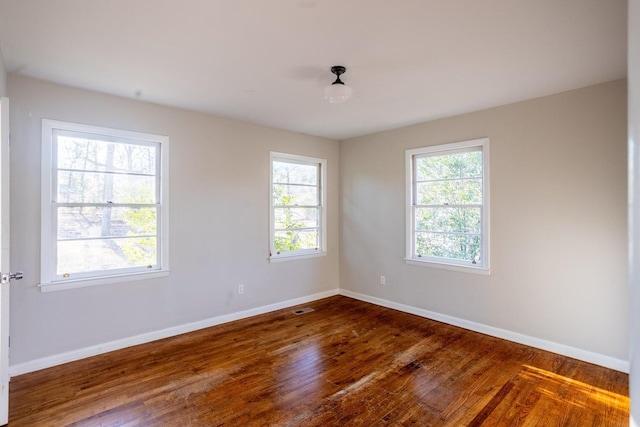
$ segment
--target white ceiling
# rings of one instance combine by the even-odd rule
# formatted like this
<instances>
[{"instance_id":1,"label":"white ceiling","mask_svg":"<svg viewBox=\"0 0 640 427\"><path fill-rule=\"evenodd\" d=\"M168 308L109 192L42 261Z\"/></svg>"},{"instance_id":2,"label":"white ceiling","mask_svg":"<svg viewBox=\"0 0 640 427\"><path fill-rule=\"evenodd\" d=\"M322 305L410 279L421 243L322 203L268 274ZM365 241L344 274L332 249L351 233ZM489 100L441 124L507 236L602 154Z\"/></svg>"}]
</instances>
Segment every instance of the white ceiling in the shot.
<instances>
[{"instance_id":1,"label":"white ceiling","mask_svg":"<svg viewBox=\"0 0 640 427\"><path fill-rule=\"evenodd\" d=\"M342 139L626 77L626 0L0 0L0 44L9 72L79 87L218 115L308 134ZM328 104L323 98L323 88L335 78L328 69L334 64L348 67L342 80L354 89L354 98L345 104Z\"/></svg>"}]
</instances>

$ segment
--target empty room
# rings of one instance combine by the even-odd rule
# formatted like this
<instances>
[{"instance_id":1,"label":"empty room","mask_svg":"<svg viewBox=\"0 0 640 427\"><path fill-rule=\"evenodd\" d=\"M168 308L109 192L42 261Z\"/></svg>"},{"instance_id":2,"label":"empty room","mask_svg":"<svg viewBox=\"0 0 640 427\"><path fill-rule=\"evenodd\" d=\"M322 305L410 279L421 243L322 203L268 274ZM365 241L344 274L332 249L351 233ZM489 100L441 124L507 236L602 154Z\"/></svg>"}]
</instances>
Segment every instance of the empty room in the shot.
<instances>
[{"instance_id":1,"label":"empty room","mask_svg":"<svg viewBox=\"0 0 640 427\"><path fill-rule=\"evenodd\" d=\"M0 0L0 425L19 426L638 426L640 414L639 341L640 323L640 250L639 168L640 90L640 0L211 0Z\"/></svg>"}]
</instances>

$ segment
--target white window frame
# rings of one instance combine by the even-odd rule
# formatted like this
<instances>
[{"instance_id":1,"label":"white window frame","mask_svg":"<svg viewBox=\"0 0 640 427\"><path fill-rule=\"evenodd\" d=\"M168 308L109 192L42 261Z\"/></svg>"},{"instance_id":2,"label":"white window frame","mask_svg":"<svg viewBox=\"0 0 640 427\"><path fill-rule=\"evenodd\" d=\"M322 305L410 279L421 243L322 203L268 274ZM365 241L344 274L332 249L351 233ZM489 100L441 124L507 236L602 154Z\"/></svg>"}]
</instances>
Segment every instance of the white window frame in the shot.
<instances>
[{"instance_id":1,"label":"white window frame","mask_svg":"<svg viewBox=\"0 0 640 427\"><path fill-rule=\"evenodd\" d=\"M41 277L39 286L42 292L79 288L83 287L148 279L169 275L169 138L164 136L47 119L42 119L41 203ZM57 155L55 151L54 135L55 131L73 132L93 134L113 140L133 141L142 145L157 145L159 156L157 167L159 190L157 203L158 209L157 214L158 218L157 237L158 265L151 269L143 267L137 268L114 269L103 273L79 273L67 278L57 275L56 268L57 220L57 177L55 176L57 168Z\"/></svg>"},{"instance_id":2,"label":"white window frame","mask_svg":"<svg viewBox=\"0 0 640 427\"><path fill-rule=\"evenodd\" d=\"M272 264L274 262L287 261L322 256L326 256L326 226L327 222L326 191L327 163L326 159L312 157L278 152L270 152L269 187L269 228L270 232L269 237L269 260ZM317 165L319 169L319 177L318 181L319 189L319 204L317 207L319 210L319 247L316 249L303 249L281 253L277 253L274 246L275 232L275 212L273 202L273 167L274 161L280 161L290 163L295 163Z\"/></svg>"},{"instance_id":3,"label":"white window frame","mask_svg":"<svg viewBox=\"0 0 640 427\"><path fill-rule=\"evenodd\" d=\"M490 275L490 213L489 144L489 138L481 138L472 140L424 147L407 150L405 155L406 167L406 255L405 260L406 264L428 267L432 267ZM444 155L477 150L478 148L482 151L483 163L483 174L482 178L483 198L481 210L482 225L481 230L481 250L482 256L480 262L475 264L471 261L439 257L419 257L415 252L415 190L416 186L415 159L422 155Z\"/></svg>"}]
</instances>

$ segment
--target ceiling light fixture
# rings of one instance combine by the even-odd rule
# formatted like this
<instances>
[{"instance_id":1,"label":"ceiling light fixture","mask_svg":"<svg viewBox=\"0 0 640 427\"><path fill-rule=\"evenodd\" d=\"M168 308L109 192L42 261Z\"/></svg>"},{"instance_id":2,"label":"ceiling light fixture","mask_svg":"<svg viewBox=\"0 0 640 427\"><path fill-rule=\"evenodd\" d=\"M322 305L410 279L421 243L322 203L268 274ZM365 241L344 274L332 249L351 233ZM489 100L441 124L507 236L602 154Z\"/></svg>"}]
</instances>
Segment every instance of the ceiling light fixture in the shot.
<instances>
[{"instance_id":1,"label":"ceiling light fixture","mask_svg":"<svg viewBox=\"0 0 640 427\"><path fill-rule=\"evenodd\" d=\"M346 68L343 66L333 66L330 71L337 76L336 80L330 85L325 88L324 92L324 96L326 100L330 103L342 103L346 101L351 98L352 93L352 89L348 86L343 83L340 79L340 75L346 73Z\"/></svg>"}]
</instances>

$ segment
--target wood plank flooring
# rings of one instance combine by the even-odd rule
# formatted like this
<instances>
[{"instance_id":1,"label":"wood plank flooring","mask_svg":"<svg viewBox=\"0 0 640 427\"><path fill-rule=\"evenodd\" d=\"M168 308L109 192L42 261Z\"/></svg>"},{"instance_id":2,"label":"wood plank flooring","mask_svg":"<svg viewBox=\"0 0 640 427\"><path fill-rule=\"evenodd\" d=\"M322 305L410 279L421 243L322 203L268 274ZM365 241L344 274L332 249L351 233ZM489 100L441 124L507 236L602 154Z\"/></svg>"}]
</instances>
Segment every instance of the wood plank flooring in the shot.
<instances>
[{"instance_id":1,"label":"wood plank flooring","mask_svg":"<svg viewBox=\"0 0 640 427\"><path fill-rule=\"evenodd\" d=\"M305 304L316 311L297 316L291 308L150 343L15 377L10 384L10 426L460 426L628 426L629 407L627 375L583 362L340 296Z\"/></svg>"}]
</instances>

